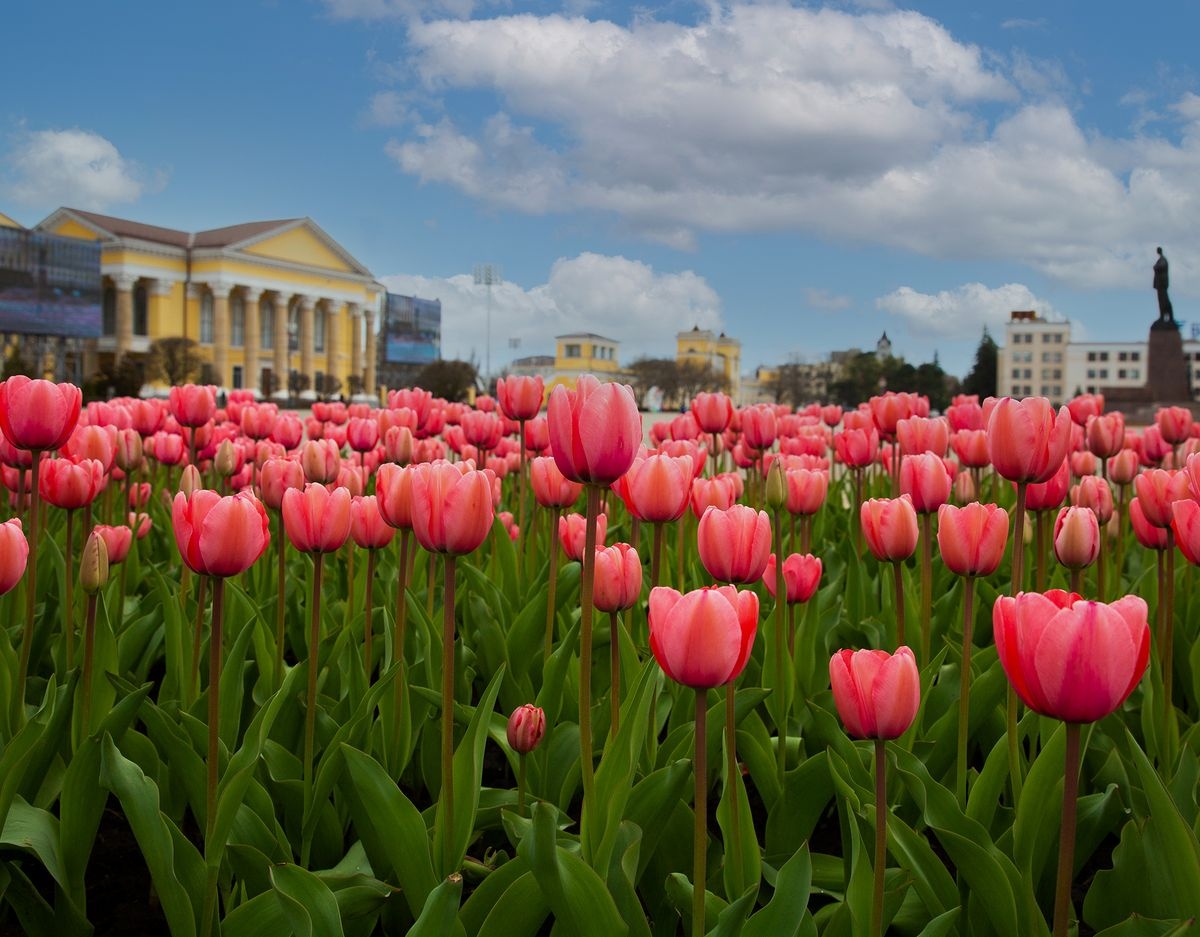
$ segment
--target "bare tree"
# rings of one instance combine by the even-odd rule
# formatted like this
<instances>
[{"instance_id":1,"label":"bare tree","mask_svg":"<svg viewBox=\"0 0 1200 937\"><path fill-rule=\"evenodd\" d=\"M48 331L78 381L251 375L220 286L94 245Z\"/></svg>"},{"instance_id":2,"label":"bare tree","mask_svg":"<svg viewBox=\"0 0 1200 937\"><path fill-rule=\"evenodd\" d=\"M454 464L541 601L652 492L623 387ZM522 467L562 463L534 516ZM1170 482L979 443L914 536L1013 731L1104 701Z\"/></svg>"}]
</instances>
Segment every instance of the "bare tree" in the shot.
<instances>
[{"instance_id":1,"label":"bare tree","mask_svg":"<svg viewBox=\"0 0 1200 937\"><path fill-rule=\"evenodd\" d=\"M150 349L147 371L151 376L160 377L167 383L174 386L192 382L204 363L195 340L184 337L164 337L154 341Z\"/></svg>"}]
</instances>

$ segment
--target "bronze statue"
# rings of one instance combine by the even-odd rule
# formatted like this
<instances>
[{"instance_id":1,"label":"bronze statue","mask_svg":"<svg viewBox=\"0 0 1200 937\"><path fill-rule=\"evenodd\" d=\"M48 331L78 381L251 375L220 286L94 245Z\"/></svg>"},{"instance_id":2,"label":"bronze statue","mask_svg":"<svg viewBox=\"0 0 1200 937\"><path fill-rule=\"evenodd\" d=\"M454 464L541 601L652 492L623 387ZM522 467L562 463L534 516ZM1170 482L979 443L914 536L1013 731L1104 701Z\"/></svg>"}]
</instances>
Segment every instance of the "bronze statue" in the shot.
<instances>
[{"instance_id":1,"label":"bronze statue","mask_svg":"<svg viewBox=\"0 0 1200 937\"><path fill-rule=\"evenodd\" d=\"M1158 257L1153 266L1153 287L1157 294L1160 318L1157 324L1167 326L1176 326L1172 304L1168 296L1169 278L1168 269L1169 265L1161 247L1157 247L1157 253Z\"/></svg>"}]
</instances>

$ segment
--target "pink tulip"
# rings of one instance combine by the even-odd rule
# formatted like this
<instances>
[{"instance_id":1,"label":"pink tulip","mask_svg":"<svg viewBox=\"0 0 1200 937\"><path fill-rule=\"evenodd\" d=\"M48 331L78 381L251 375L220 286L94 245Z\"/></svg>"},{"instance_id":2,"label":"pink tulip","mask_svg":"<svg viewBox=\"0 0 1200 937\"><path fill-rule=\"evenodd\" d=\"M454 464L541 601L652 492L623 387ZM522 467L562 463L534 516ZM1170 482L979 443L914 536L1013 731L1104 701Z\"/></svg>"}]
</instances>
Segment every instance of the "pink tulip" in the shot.
<instances>
[{"instance_id":1,"label":"pink tulip","mask_svg":"<svg viewBox=\"0 0 1200 937\"><path fill-rule=\"evenodd\" d=\"M922 452L904 457L900 469L900 492L910 496L915 510L920 514L932 513L949 500L952 482L952 476L948 473L941 457L933 452Z\"/></svg>"},{"instance_id":2,"label":"pink tulip","mask_svg":"<svg viewBox=\"0 0 1200 937\"><path fill-rule=\"evenodd\" d=\"M712 688L734 681L744 668L749 657L757 627L759 604L757 596L749 591L740 592L732 586L705 587L683 594L671 588L657 587L651 590L649 601L649 628L651 649L660 666L669 678L682 685L698 689Z\"/></svg>"},{"instance_id":3,"label":"pink tulip","mask_svg":"<svg viewBox=\"0 0 1200 937\"><path fill-rule=\"evenodd\" d=\"M34 380L22 375L15 375L0 383L0 431L14 447L25 450L44 451L60 448L71 435L79 419L81 407L81 390L74 385L65 383L57 384L41 379Z\"/></svg>"},{"instance_id":4,"label":"pink tulip","mask_svg":"<svg viewBox=\"0 0 1200 937\"><path fill-rule=\"evenodd\" d=\"M506 728L506 735L510 748L520 754L527 754L537 748L545 734L546 726L545 712L534 704L525 704L514 710L508 721Z\"/></svg>"},{"instance_id":5,"label":"pink tulip","mask_svg":"<svg viewBox=\"0 0 1200 937\"><path fill-rule=\"evenodd\" d=\"M771 530L769 518L765 511L756 511L748 506L736 504L725 510L710 507L706 509L698 524L697 537L698 551L703 565L711 577L720 582L749 584L761 578L765 569L771 546Z\"/></svg>"},{"instance_id":6,"label":"pink tulip","mask_svg":"<svg viewBox=\"0 0 1200 937\"><path fill-rule=\"evenodd\" d=\"M496 397L505 416L513 420L528 420L536 417L541 408L544 396L544 382L541 376L527 376L511 375L497 381Z\"/></svg>"},{"instance_id":7,"label":"pink tulip","mask_svg":"<svg viewBox=\"0 0 1200 937\"><path fill-rule=\"evenodd\" d=\"M1015 482L1045 482L1054 476L1066 458L1071 438L1071 418L1068 410L1064 407L1055 412L1049 401L1041 397L1032 397L1021 400L1007 397L1000 400L992 409L987 428L990 461L1000 476Z\"/></svg>"},{"instance_id":8,"label":"pink tulip","mask_svg":"<svg viewBox=\"0 0 1200 937\"><path fill-rule=\"evenodd\" d=\"M1193 421L1191 411L1187 407L1174 406L1159 408L1155 416L1155 422L1165 442L1173 446L1185 441L1189 437Z\"/></svg>"},{"instance_id":9,"label":"pink tulip","mask_svg":"<svg viewBox=\"0 0 1200 937\"><path fill-rule=\"evenodd\" d=\"M328 488L320 483L310 483L303 489L289 489L285 491L282 504L282 514L285 531L293 547L302 552L319 553L334 552L342 547L349 536L351 519L351 494L346 488Z\"/></svg>"},{"instance_id":10,"label":"pink tulip","mask_svg":"<svg viewBox=\"0 0 1200 937\"><path fill-rule=\"evenodd\" d=\"M582 562L585 544L586 518L581 514L573 513L559 517L558 536L562 549L569 560ZM602 548L607 534L607 514L599 513L596 519L596 541L597 549Z\"/></svg>"},{"instance_id":11,"label":"pink tulip","mask_svg":"<svg viewBox=\"0 0 1200 937\"><path fill-rule=\"evenodd\" d=\"M626 543L617 543L612 546L597 550L595 558L595 573L593 603L598 611L611 613L635 607L640 597L643 577L641 563L636 549Z\"/></svg>"},{"instance_id":12,"label":"pink tulip","mask_svg":"<svg viewBox=\"0 0 1200 937\"><path fill-rule=\"evenodd\" d=\"M783 568L786 596L786 600L790 605L809 601L815 593L820 583L822 572L822 560L810 554L792 553L784 559ZM769 555L763 578L763 582L772 598L776 596L777 570L776 556L773 552Z\"/></svg>"},{"instance_id":13,"label":"pink tulip","mask_svg":"<svg viewBox=\"0 0 1200 937\"><path fill-rule=\"evenodd\" d=\"M881 650L839 650L830 660L830 681L836 709L848 734L857 739L894 739L905 733L913 721L920 705L920 679L914 655L908 647L901 646L893 655Z\"/></svg>"},{"instance_id":14,"label":"pink tulip","mask_svg":"<svg viewBox=\"0 0 1200 937\"><path fill-rule=\"evenodd\" d=\"M530 480L535 499L543 507L566 508L576 504L582 492L582 485L565 477L560 470L557 461L550 457L537 457L530 461Z\"/></svg>"},{"instance_id":15,"label":"pink tulip","mask_svg":"<svg viewBox=\"0 0 1200 937\"><path fill-rule=\"evenodd\" d=\"M643 459L635 459L629 470L619 481L631 513L644 522L659 523L678 520L688 508L693 478L693 459L689 456L672 457L664 454L655 454Z\"/></svg>"},{"instance_id":16,"label":"pink tulip","mask_svg":"<svg viewBox=\"0 0 1200 937\"><path fill-rule=\"evenodd\" d=\"M252 566L267 548L270 539L268 518L263 504L246 491L225 498L208 489L198 489L189 496L181 492L176 494L172 508L172 518L175 537L183 560L193 572L222 577L237 575Z\"/></svg>"},{"instance_id":17,"label":"pink tulip","mask_svg":"<svg viewBox=\"0 0 1200 937\"><path fill-rule=\"evenodd\" d=\"M988 576L995 572L1002 560L1008 536L1009 520L1007 512L995 504L975 502L959 507L946 504L939 508L937 538L941 557L948 569L959 576Z\"/></svg>"},{"instance_id":18,"label":"pink tulip","mask_svg":"<svg viewBox=\"0 0 1200 937\"><path fill-rule=\"evenodd\" d=\"M27 564L29 549L28 542L22 528L22 524L20 518L13 518L0 525L0 594L4 594L12 590L24 575Z\"/></svg>"},{"instance_id":19,"label":"pink tulip","mask_svg":"<svg viewBox=\"0 0 1200 937\"><path fill-rule=\"evenodd\" d=\"M448 461L421 464L413 469L412 488L412 510L413 530L417 540L427 551L457 556L472 552L483 543L491 529L494 517L491 483L483 471L468 468L464 472Z\"/></svg>"},{"instance_id":20,"label":"pink tulip","mask_svg":"<svg viewBox=\"0 0 1200 937\"><path fill-rule=\"evenodd\" d=\"M631 465L643 436L641 419L632 390L627 385L612 383L601 384L593 375L580 375L574 392L559 384L551 393L547 413L551 447L555 461L564 476L573 481L606 485L621 477Z\"/></svg>"},{"instance_id":21,"label":"pink tulip","mask_svg":"<svg viewBox=\"0 0 1200 937\"><path fill-rule=\"evenodd\" d=\"M734 407L728 395L720 392L699 392L693 399L690 411L702 431L708 433L721 433L729 426L733 417Z\"/></svg>"},{"instance_id":22,"label":"pink tulip","mask_svg":"<svg viewBox=\"0 0 1200 937\"><path fill-rule=\"evenodd\" d=\"M879 560L894 562L906 560L915 552L918 536L917 516L910 496L904 495L896 499L870 499L862 503L860 510L860 521L865 539L870 550Z\"/></svg>"},{"instance_id":23,"label":"pink tulip","mask_svg":"<svg viewBox=\"0 0 1200 937\"><path fill-rule=\"evenodd\" d=\"M380 549L388 545L394 537L395 529L384 520L380 510L377 495L354 497L351 502L351 536L358 547L366 549Z\"/></svg>"},{"instance_id":24,"label":"pink tulip","mask_svg":"<svg viewBox=\"0 0 1200 937\"><path fill-rule=\"evenodd\" d=\"M1115 411L1110 413L1095 415L1088 418L1085 428L1085 436L1088 449L1099 458L1109 458L1118 454L1121 450L1124 442L1125 432L1124 416L1121 412Z\"/></svg>"},{"instance_id":25,"label":"pink tulip","mask_svg":"<svg viewBox=\"0 0 1200 937\"><path fill-rule=\"evenodd\" d=\"M1053 546L1056 557L1061 564L1069 569L1076 570L1084 568L1095 562L1099 554L1100 544L1100 526L1095 514L1089 508L1075 507L1065 507L1060 510L1055 522L1053 536Z\"/></svg>"}]
</instances>

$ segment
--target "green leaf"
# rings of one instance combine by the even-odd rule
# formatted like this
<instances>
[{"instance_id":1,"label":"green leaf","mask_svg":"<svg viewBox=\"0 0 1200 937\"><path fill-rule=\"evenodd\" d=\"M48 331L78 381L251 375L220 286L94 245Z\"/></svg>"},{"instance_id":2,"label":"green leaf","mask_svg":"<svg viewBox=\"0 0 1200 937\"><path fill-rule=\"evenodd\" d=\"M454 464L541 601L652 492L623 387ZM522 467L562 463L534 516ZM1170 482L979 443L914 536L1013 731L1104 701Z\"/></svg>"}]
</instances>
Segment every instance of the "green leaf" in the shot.
<instances>
[{"instance_id":1,"label":"green leaf","mask_svg":"<svg viewBox=\"0 0 1200 937\"><path fill-rule=\"evenodd\" d=\"M543 923L549 912L549 906L537 880L532 872L524 871L500 894L476 933L478 937L534 937L539 934ZM525 863L520 864L527 869Z\"/></svg>"},{"instance_id":2,"label":"green leaf","mask_svg":"<svg viewBox=\"0 0 1200 937\"><path fill-rule=\"evenodd\" d=\"M390 871L401 888L413 917L419 916L429 895L438 884L430 852L430 836L419 812L373 758L344 744L341 749L347 776L340 788L349 804L355 827L373 867L379 875Z\"/></svg>"},{"instance_id":3,"label":"green leaf","mask_svg":"<svg viewBox=\"0 0 1200 937\"><path fill-rule=\"evenodd\" d=\"M295 865L286 864L273 867L269 873L275 895L295 937L336 937L343 934L342 922L335 896L326 884L315 874Z\"/></svg>"},{"instance_id":4,"label":"green leaf","mask_svg":"<svg viewBox=\"0 0 1200 937\"><path fill-rule=\"evenodd\" d=\"M557 845L555 823L556 812L547 805L539 803L532 807L532 828L519 845L518 852L528 863L537 882L559 925L578 937L623 937L628 931L602 879L583 860Z\"/></svg>"},{"instance_id":5,"label":"green leaf","mask_svg":"<svg viewBox=\"0 0 1200 937\"><path fill-rule=\"evenodd\" d=\"M462 890L462 876L456 872L442 882L429 894L422 912L413 926L408 932L407 937L444 937L462 929L457 919Z\"/></svg>"},{"instance_id":6,"label":"green leaf","mask_svg":"<svg viewBox=\"0 0 1200 937\"><path fill-rule=\"evenodd\" d=\"M757 889L761 875L761 855L743 777L735 762L735 769L730 778L728 739L722 736L725 756L722 760L722 790L716 813L724 847L723 872L726 894L731 899L744 895L748 889ZM737 824L738 835L736 843L733 833L735 819Z\"/></svg>"},{"instance_id":7,"label":"green leaf","mask_svg":"<svg viewBox=\"0 0 1200 937\"><path fill-rule=\"evenodd\" d=\"M1125 921L1096 933L1095 937L1183 937L1194 933L1195 925L1194 920L1153 920L1135 914Z\"/></svg>"},{"instance_id":8,"label":"green leaf","mask_svg":"<svg viewBox=\"0 0 1200 937\"><path fill-rule=\"evenodd\" d=\"M815 935L815 928L807 908L811 886L811 863L808 846L804 844L778 871L774 885L774 892L767 904L750 918L742 932L742 937L799 937L809 929Z\"/></svg>"},{"instance_id":9,"label":"green leaf","mask_svg":"<svg viewBox=\"0 0 1200 937\"><path fill-rule=\"evenodd\" d=\"M156 891L174 937L191 937L198 931L198 915L203 899L205 877L202 857L159 808L158 786L146 777L142 769L119 753L110 736L105 735L102 746L100 780L118 798L147 864Z\"/></svg>"}]
</instances>

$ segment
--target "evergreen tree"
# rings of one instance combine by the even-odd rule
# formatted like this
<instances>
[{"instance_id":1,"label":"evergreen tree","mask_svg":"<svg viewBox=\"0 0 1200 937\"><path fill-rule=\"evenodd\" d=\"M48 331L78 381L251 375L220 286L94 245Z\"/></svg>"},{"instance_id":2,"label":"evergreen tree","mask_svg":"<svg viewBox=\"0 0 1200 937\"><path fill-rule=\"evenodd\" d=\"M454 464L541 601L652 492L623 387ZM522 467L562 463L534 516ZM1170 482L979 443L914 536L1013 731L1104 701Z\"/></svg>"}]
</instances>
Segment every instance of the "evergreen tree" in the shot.
<instances>
[{"instance_id":1,"label":"evergreen tree","mask_svg":"<svg viewBox=\"0 0 1200 937\"><path fill-rule=\"evenodd\" d=\"M962 386L962 393L977 395L982 402L986 397L997 395L997 367L998 347L985 326L975 357L973 367L964 380Z\"/></svg>"}]
</instances>

